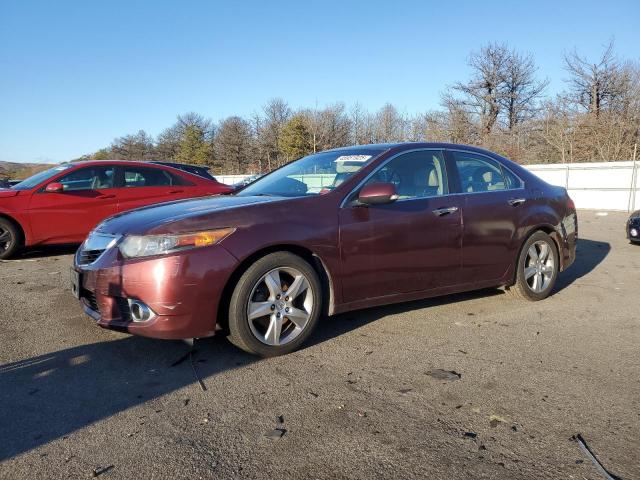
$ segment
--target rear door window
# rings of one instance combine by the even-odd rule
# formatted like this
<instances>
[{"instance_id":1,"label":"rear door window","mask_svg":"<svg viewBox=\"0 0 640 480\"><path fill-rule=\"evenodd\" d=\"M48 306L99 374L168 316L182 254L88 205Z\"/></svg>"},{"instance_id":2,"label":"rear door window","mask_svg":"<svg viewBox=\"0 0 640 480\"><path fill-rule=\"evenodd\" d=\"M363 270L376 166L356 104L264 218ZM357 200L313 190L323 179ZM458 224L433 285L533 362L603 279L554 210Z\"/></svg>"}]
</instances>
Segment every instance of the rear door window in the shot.
<instances>
[{"instance_id":1,"label":"rear door window","mask_svg":"<svg viewBox=\"0 0 640 480\"><path fill-rule=\"evenodd\" d=\"M469 152L452 151L452 153L458 172L460 180L462 193L468 193L485 192L506 190L520 187L520 181L517 177L507 170L502 168L500 163L487 157ZM508 172L508 176L505 176L504 172Z\"/></svg>"},{"instance_id":2,"label":"rear door window","mask_svg":"<svg viewBox=\"0 0 640 480\"><path fill-rule=\"evenodd\" d=\"M124 188L147 187L156 187L180 185L181 183L179 178L164 170L151 168L139 167L130 167L124 166Z\"/></svg>"}]
</instances>

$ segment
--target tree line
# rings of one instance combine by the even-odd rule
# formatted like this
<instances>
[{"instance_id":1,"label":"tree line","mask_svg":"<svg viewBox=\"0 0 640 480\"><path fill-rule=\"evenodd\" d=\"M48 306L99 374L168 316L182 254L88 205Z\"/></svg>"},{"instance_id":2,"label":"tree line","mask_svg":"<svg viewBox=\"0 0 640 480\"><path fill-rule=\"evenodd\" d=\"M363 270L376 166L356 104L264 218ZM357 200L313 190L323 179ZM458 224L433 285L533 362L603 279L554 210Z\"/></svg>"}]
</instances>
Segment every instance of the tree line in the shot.
<instances>
[{"instance_id":1,"label":"tree line","mask_svg":"<svg viewBox=\"0 0 640 480\"><path fill-rule=\"evenodd\" d=\"M389 103L372 113L358 102L348 107L340 102L324 106L294 110L281 98L272 99L250 117L231 116L215 123L201 114L193 112L178 116L176 123L153 138L144 131L116 138L111 145L80 159L158 160L207 165L217 174L265 172L307 154L341 146L372 143L415 141L438 141L478 145L498 152L520 163L549 163L630 160L636 153L640 132L640 68L639 63L617 59L612 40L596 59L589 59L574 51L564 54L565 90L552 98L545 94L549 81L540 77L533 55L516 51L505 44L490 43L471 53L467 61L472 73L469 79L447 86L441 96L441 108L416 114L405 114Z\"/></svg>"}]
</instances>

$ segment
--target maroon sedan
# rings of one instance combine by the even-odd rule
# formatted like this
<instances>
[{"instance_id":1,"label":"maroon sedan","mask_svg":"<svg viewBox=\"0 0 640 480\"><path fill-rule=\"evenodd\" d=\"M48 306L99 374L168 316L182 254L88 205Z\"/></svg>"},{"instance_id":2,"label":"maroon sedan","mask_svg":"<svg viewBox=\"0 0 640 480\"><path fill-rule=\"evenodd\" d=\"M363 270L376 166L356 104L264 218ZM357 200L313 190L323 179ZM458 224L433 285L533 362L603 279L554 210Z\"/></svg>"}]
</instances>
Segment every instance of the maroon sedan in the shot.
<instances>
[{"instance_id":1,"label":"maroon sedan","mask_svg":"<svg viewBox=\"0 0 640 480\"><path fill-rule=\"evenodd\" d=\"M180 169L146 162L112 161L90 161L84 162L65 163L35 175L8 189L0 189L0 259L8 258L23 246L82 242L90 231L102 220L117 213L143 206L167 201L229 192L231 188L214 180L192 174Z\"/></svg>"},{"instance_id":2,"label":"maroon sedan","mask_svg":"<svg viewBox=\"0 0 640 480\"><path fill-rule=\"evenodd\" d=\"M73 288L86 311L100 326L156 338L177 339L212 336L217 330L226 332L233 343L246 351L266 356L286 353L296 349L308 338L321 315L500 285L528 300L541 300L550 294L559 273L574 262L577 231L575 206L563 188L551 186L509 160L482 149L452 144L407 143L390 145L368 145L322 152L290 163L229 196L179 201L117 215L100 224L79 249L72 272Z\"/></svg>"}]
</instances>

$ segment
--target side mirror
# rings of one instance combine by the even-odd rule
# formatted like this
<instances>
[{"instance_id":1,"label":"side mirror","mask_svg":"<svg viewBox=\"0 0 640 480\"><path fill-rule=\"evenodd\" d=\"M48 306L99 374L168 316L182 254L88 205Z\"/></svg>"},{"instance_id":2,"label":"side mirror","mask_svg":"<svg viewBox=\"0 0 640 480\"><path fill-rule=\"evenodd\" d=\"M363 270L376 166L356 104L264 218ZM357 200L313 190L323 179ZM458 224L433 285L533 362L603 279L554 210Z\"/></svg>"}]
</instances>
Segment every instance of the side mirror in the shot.
<instances>
[{"instance_id":1,"label":"side mirror","mask_svg":"<svg viewBox=\"0 0 640 480\"><path fill-rule=\"evenodd\" d=\"M63 192L64 188L63 183L54 182L49 184L48 184L45 189L46 192L51 193L59 193Z\"/></svg>"},{"instance_id":2,"label":"side mirror","mask_svg":"<svg viewBox=\"0 0 640 480\"><path fill-rule=\"evenodd\" d=\"M372 205L387 204L395 201L399 198L394 184L390 183L375 183L364 186L360 191L358 195L358 200L361 204Z\"/></svg>"}]
</instances>

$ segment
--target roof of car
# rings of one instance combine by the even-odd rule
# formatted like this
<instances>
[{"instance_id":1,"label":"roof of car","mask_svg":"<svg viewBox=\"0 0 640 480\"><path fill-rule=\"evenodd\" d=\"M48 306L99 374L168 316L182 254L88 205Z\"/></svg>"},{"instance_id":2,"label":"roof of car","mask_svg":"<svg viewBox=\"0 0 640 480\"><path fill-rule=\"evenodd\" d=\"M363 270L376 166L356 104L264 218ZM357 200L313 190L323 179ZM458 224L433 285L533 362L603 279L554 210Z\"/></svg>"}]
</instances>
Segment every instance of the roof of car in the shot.
<instances>
[{"instance_id":1,"label":"roof of car","mask_svg":"<svg viewBox=\"0 0 640 480\"><path fill-rule=\"evenodd\" d=\"M162 162L144 161L114 160L80 160L82 161L64 162L60 165L78 166L87 165L96 165L94 166L104 165L125 164L130 166L160 168L167 168L177 170L181 173L201 178L205 178L189 171L179 168L177 163L173 165L167 164Z\"/></svg>"},{"instance_id":2,"label":"roof of car","mask_svg":"<svg viewBox=\"0 0 640 480\"><path fill-rule=\"evenodd\" d=\"M182 167L186 167L199 169L210 170L211 167L207 165L198 165L182 163L157 160L149 160L148 163L163 165L167 166Z\"/></svg>"},{"instance_id":3,"label":"roof of car","mask_svg":"<svg viewBox=\"0 0 640 480\"><path fill-rule=\"evenodd\" d=\"M86 160L67 162L62 163L73 166L78 165L100 165L123 164L144 167L154 166L167 167L179 170L183 172L190 173L179 168L178 165L183 165L189 167L202 168L207 169L206 166L184 164L169 162L153 161L131 160L120 160L115 159L111 160Z\"/></svg>"},{"instance_id":4,"label":"roof of car","mask_svg":"<svg viewBox=\"0 0 640 480\"><path fill-rule=\"evenodd\" d=\"M383 151L393 149L403 149L401 150L416 148L449 148L447 149L463 148L466 150L471 150L481 152L488 152L495 155L495 153L479 147L462 144L439 142L396 142L394 143L387 143L365 144L349 146L339 147L333 149L330 151L338 151L347 150L351 151L356 150L378 150Z\"/></svg>"}]
</instances>

